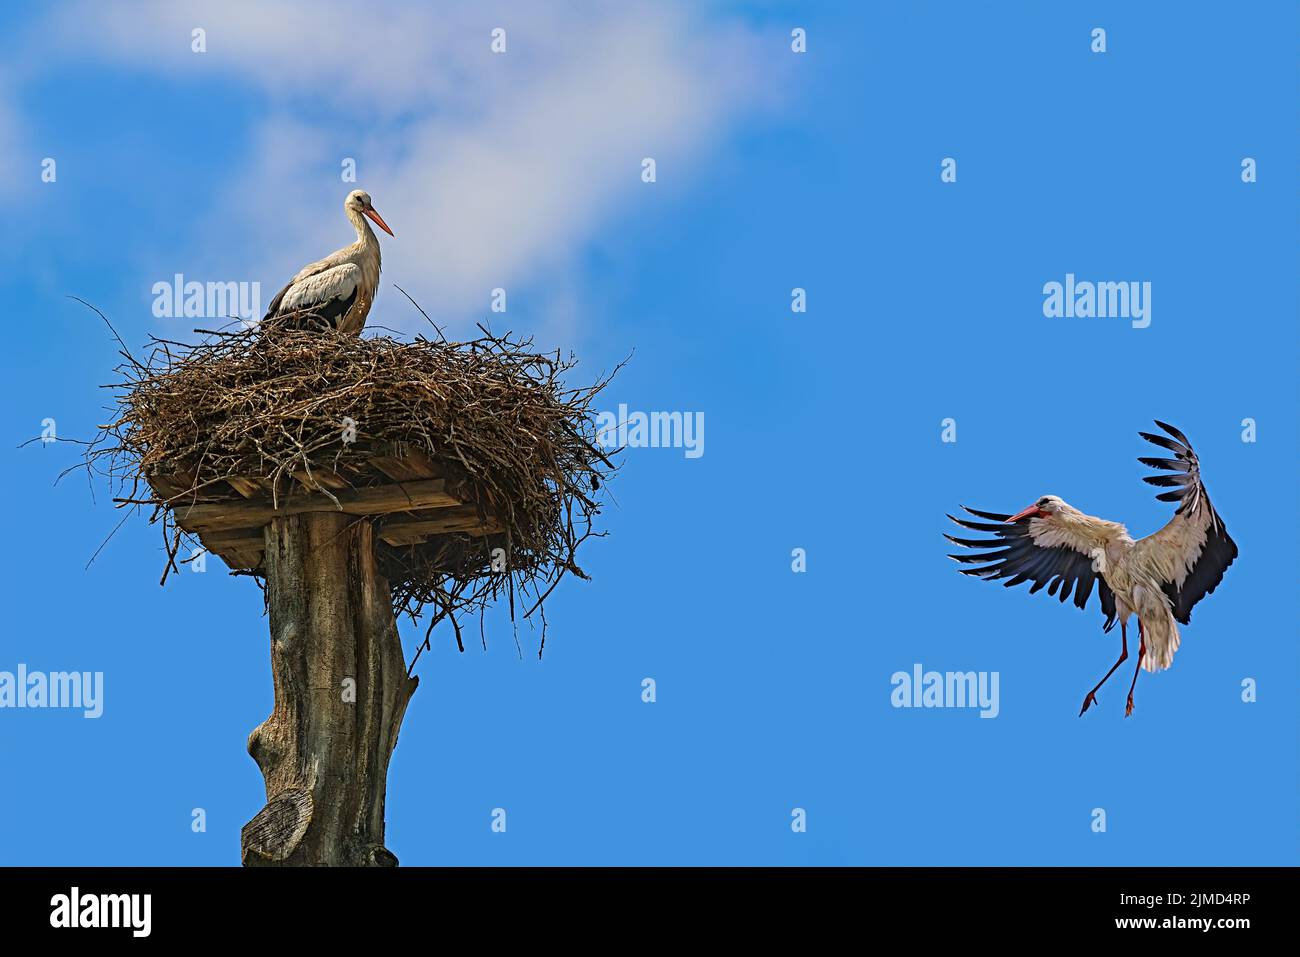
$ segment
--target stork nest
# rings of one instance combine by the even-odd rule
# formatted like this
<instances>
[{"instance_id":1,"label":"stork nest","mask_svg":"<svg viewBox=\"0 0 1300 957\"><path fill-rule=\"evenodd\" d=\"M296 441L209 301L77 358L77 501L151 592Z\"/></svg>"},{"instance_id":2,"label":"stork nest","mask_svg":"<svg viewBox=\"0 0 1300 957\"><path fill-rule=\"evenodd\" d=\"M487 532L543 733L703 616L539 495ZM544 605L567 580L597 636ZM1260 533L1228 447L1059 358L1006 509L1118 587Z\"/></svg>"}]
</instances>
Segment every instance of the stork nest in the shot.
<instances>
[{"instance_id":1,"label":"stork nest","mask_svg":"<svg viewBox=\"0 0 1300 957\"><path fill-rule=\"evenodd\" d=\"M495 336L480 326L481 338L462 342L351 336L286 328L207 333L198 345L153 338L143 362L123 348L112 419L87 448L85 468L110 480L119 508L152 509L149 521L161 525L168 553L163 583L182 549L203 546L177 523L195 503L239 500L230 493L252 477L274 506L301 494L332 495L391 482L371 462L398 449L417 450L460 500L493 517L493 534L442 534L413 545L392 545L375 538L378 565L390 584L394 613L416 620L431 609L423 650L436 624L449 619L463 651L461 617L508 596L512 619L534 615L565 573L588 578L576 561L579 545L599 533L593 527L614 465L600 448L591 402L611 378L575 389L563 382L576 360L534 351L532 340ZM263 567L235 572L255 576L264 587Z\"/></svg>"}]
</instances>

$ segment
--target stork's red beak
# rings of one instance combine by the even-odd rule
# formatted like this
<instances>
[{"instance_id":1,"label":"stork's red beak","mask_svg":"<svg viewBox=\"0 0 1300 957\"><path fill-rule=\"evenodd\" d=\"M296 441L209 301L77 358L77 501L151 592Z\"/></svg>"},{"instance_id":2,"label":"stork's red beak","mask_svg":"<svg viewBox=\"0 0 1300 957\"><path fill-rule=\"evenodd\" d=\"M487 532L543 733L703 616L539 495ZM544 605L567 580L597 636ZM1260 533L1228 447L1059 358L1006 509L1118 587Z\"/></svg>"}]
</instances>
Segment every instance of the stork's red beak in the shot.
<instances>
[{"instance_id":1,"label":"stork's red beak","mask_svg":"<svg viewBox=\"0 0 1300 957\"><path fill-rule=\"evenodd\" d=\"M372 207L364 210L364 214L391 236L395 235L375 209Z\"/></svg>"},{"instance_id":2,"label":"stork's red beak","mask_svg":"<svg viewBox=\"0 0 1300 957\"><path fill-rule=\"evenodd\" d=\"M1030 518L1040 516L1043 514L1040 508L1035 504L1012 516L1006 520L1006 523L1013 523L1023 518L1030 517Z\"/></svg>"}]
</instances>

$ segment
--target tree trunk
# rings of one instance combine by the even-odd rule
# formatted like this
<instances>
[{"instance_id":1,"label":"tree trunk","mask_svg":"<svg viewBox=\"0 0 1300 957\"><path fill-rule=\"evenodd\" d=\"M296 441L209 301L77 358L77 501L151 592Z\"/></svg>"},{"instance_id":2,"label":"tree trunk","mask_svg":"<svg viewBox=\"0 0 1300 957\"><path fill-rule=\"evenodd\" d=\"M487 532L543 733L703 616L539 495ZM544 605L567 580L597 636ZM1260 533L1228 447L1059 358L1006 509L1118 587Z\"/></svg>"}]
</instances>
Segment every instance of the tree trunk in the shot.
<instances>
[{"instance_id":1,"label":"tree trunk","mask_svg":"<svg viewBox=\"0 0 1300 957\"><path fill-rule=\"evenodd\" d=\"M249 735L248 750L264 774L268 804L242 829L241 840L243 865L300 866L304 865L395 866L398 859L383 846L386 775L404 712L419 679L408 679L387 583L376 567L372 523L343 513L321 512L274 518L264 531L266 572L275 701L272 715Z\"/></svg>"}]
</instances>

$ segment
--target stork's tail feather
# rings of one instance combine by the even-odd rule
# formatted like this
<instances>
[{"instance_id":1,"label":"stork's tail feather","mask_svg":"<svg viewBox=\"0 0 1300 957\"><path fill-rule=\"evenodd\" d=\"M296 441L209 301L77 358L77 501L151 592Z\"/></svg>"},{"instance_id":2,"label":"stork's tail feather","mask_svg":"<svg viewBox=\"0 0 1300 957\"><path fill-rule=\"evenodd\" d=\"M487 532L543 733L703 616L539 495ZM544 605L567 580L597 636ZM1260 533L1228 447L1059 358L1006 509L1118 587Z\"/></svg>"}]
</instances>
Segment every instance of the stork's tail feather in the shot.
<instances>
[{"instance_id":1,"label":"stork's tail feather","mask_svg":"<svg viewBox=\"0 0 1300 957\"><path fill-rule=\"evenodd\" d=\"M1163 670L1171 666L1174 655L1180 644L1180 633L1172 614L1166 613L1153 619L1142 619L1146 650L1142 663L1144 669L1151 672Z\"/></svg>"}]
</instances>

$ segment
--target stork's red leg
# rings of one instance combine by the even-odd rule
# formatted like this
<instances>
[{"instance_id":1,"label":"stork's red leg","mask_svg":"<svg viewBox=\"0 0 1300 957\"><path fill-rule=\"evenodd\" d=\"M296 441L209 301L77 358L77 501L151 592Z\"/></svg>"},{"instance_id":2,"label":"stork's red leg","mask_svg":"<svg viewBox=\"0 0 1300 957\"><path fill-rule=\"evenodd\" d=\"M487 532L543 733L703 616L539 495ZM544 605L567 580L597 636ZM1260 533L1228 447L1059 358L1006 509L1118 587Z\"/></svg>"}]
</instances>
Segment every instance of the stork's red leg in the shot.
<instances>
[{"instance_id":1,"label":"stork's red leg","mask_svg":"<svg viewBox=\"0 0 1300 957\"><path fill-rule=\"evenodd\" d=\"M1142 666L1142 662L1145 655L1145 639L1140 617L1139 619L1140 645L1137 664L1131 685L1126 706L1125 717L1130 716L1134 708L1133 699L1133 695L1137 678Z\"/></svg>"},{"instance_id":2,"label":"stork's red leg","mask_svg":"<svg viewBox=\"0 0 1300 957\"><path fill-rule=\"evenodd\" d=\"M1107 673L1085 697L1080 713L1080 717L1087 711L1090 706L1097 703L1095 696L1096 693L1115 671L1127 658L1126 622L1121 622L1122 651L1120 656Z\"/></svg>"}]
</instances>

